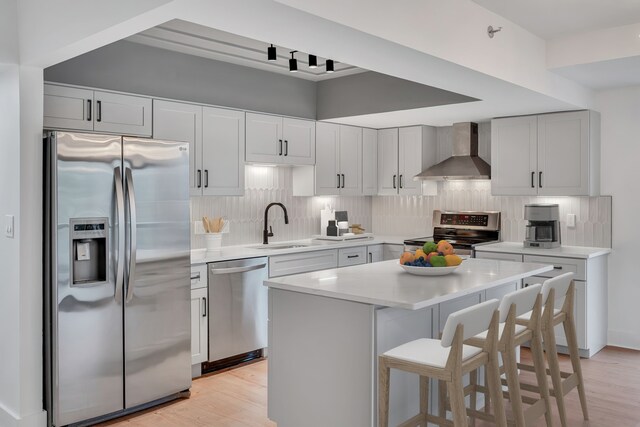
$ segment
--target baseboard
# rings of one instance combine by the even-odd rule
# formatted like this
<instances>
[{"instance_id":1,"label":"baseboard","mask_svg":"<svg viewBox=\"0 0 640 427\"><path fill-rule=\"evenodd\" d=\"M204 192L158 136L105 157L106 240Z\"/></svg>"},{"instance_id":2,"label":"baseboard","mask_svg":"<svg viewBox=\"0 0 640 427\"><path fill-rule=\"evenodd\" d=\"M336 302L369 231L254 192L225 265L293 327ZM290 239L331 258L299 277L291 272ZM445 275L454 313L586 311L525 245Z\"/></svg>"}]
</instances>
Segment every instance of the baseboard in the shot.
<instances>
[{"instance_id":1,"label":"baseboard","mask_svg":"<svg viewBox=\"0 0 640 427\"><path fill-rule=\"evenodd\" d=\"M640 350L640 336L637 332L635 333L627 331L613 330L609 330L607 344L609 345L626 348L637 350Z\"/></svg>"},{"instance_id":2,"label":"baseboard","mask_svg":"<svg viewBox=\"0 0 640 427\"><path fill-rule=\"evenodd\" d=\"M47 422L46 411L42 411L36 412L25 417L20 418L10 411L1 405L0 406L0 426L5 427L45 427Z\"/></svg>"}]
</instances>

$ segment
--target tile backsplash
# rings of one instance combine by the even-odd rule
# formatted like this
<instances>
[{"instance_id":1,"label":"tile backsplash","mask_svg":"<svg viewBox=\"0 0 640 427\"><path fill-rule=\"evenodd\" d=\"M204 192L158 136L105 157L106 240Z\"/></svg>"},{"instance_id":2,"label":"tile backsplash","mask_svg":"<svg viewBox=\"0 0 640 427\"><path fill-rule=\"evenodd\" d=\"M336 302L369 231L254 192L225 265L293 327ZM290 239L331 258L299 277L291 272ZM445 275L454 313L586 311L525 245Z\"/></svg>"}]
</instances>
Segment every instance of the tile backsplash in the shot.
<instances>
[{"instance_id":1,"label":"tile backsplash","mask_svg":"<svg viewBox=\"0 0 640 427\"><path fill-rule=\"evenodd\" d=\"M372 205L373 231L379 235L396 235L417 237L423 235L430 235L432 231L432 213L433 209L450 210L497 210L502 212L502 240L507 241L523 241L525 236L524 205L530 203L558 203L560 208L562 244L580 246L612 247L612 200L610 196L590 197L537 197L491 196L491 186L489 181L446 181L438 183L438 196L383 196L373 197ZM576 214L576 228L568 228L566 222L567 214Z\"/></svg>"},{"instance_id":2,"label":"tile backsplash","mask_svg":"<svg viewBox=\"0 0 640 427\"><path fill-rule=\"evenodd\" d=\"M285 226L283 211L276 205L269 210L269 223L273 228L274 235L269 241L282 241L308 238L320 232L320 211L327 203L337 210L347 210L351 223L360 223L367 231L371 231L372 197L292 197L292 169L285 167L249 166L245 167L245 193L243 197L191 197L192 237L191 244L193 248L205 247L204 236L193 233L194 228L193 221L199 221L204 216L214 217L223 216L230 224L230 232L223 235L222 245L257 244L262 243L262 232L264 225L264 210L270 202L281 202L286 206L290 223Z\"/></svg>"}]
</instances>

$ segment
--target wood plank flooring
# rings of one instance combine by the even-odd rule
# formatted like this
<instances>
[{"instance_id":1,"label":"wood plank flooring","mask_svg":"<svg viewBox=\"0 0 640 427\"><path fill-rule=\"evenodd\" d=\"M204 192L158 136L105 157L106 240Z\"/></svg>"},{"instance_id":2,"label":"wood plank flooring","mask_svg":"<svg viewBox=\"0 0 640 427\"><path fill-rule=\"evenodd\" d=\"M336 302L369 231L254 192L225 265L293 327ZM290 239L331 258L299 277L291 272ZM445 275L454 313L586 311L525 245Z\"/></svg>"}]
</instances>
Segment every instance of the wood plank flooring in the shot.
<instances>
[{"instance_id":1,"label":"wood plank flooring","mask_svg":"<svg viewBox=\"0 0 640 427\"><path fill-rule=\"evenodd\" d=\"M232 370L207 376L194 380L191 398L169 403L138 414L101 424L101 426L134 427L177 427L186 426L221 427L273 427L277 425L267 419L267 361L261 361ZM566 398L570 427L640 427L640 351L608 347L589 360L583 359L582 363L591 420L583 422L577 391L573 390ZM554 408L554 425L560 426L555 401L551 401ZM562 369L569 370L568 357L561 356ZM523 348L522 358L530 361L530 353ZM540 420L534 427L545 427L545 420ZM476 427L490 426L485 423L477 422Z\"/></svg>"}]
</instances>

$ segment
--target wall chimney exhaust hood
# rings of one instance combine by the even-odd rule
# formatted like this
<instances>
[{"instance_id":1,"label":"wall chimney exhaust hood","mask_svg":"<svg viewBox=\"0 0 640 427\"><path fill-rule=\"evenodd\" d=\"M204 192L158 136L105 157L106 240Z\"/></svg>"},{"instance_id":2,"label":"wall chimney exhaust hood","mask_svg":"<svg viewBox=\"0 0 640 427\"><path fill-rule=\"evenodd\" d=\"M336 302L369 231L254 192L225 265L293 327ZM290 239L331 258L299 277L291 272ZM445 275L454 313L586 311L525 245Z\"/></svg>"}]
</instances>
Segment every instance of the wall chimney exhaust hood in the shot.
<instances>
[{"instance_id":1,"label":"wall chimney exhaust hood","mask_svg":"<svg viewBox=\"0 0 640 427\"><path fill-rule=\"evenodd\" d=\"M414 181L431 180L461 180L484 179L490 179L491 173L491 166L478 156L478 127L477 123L465 122L453 124L453 156L437 164L430 167L414 177Z\"/></svg>"}]
</instances>

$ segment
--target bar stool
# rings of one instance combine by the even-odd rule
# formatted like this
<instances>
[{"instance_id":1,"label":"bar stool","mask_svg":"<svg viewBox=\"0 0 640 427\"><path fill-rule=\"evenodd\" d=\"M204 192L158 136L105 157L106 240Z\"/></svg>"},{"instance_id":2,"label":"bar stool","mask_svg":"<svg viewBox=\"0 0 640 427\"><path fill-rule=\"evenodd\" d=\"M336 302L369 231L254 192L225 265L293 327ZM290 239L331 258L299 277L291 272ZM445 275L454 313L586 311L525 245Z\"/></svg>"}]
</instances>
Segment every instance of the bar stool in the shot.
<instances>
[{"instance_id":1,"label":"bar stool","mask_svg":"<svg viewBox=\"0 0 640 427\"><path fill-rule=\"evenodd\" d=\"M551 410L542 342L542 327L541 322L542 306L541 283L509 293L502 298L499 308L500 317L498 351L502 354L503 363L500 372L504 371L506 378L505 382L509 390L503 394L511 401L513 416L512 422L518 427L524 427L544 414L548 426L552 426ZM522 395L517 366L517 349L527 341L531 341L531 347L535 372L537 380L539 398ZM471 345L482 346L488 334L483 332L468 341ZM486 393L486 387L477 385L477 381L472 381L471 394L471 402L475 401L474 393L478 391ZM486 420L486 415L481 412L477 412L472 404L472 417ZM517 317L529 312L531 313L526 321L517 322ZM523 402L531 405L525 408ZM485 374L485 383L488 378Z\"/></svg>"},{"instance_id":2,"label":"bar stool","mask_svg":"<svg viewBox=\"0 0 640 427\"><path fill-rule=\"evenodd\" d=\"M566 409L564 401L564 396L577 386L584 419L588 421L588 413L584 383L581 367L574 317L575 283L573 279L574 273L567 273L547 280L542 285L542 299L545 303L542 319L542 325L543 339L549 367L547 374L551 376L553 388L549 390L550 395L555 397L562 426L567 427ZM560 370L558 355L556 349L556 342L554 328L561 323L563 326L568 346L573 372L565 372ZM531 371L533 366L520 363L518 367L523 370ZM564 298L562 309L555 309L555 301ZM537 391L537 387L529 386L528 391ZM517 320L526 320L528 313Z\"/></svg>"},{"instance_id":3,"label":"bar stool","mask_svg":"<svg viewBox=\"0 0 640 427\"><path fill-rule=\"evenodd\" d=\"M453 313L447 319L441 340L422 338L396 347L379 356L379 427L388 427L389 391L390 368L420 375L420 413L400 425L405 426L417 426L426 427L428 422L440 425L452 425L451 421L439 416L429 414L428 402L429 396L429 377L446 382L451 402L454 427L468 427L468 422L463 381L463 375L476 370L483 365L489 370L489 396L494 403L494 420L499 427L507 426L499 380L497 347L498 341L498 300L494 299ZM483 331L488 331L486 339L482 347L475 347L465 344L466 340Z\"/></svg>"}]
</instances>

